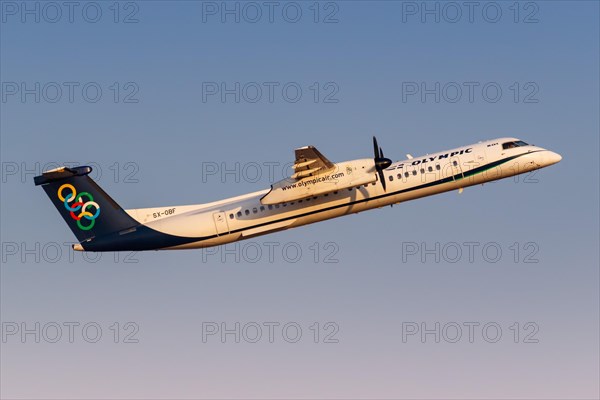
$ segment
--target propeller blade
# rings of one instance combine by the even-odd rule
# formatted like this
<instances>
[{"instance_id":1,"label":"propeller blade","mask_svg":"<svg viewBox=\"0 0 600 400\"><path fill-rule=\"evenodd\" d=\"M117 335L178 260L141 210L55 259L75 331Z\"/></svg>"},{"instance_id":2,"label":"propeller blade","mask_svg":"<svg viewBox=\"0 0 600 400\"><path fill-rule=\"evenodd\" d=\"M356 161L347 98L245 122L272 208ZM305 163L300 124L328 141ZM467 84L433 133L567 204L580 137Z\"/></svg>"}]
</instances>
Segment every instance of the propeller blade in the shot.
<instances>
[{"instance_id":1,"label":"propeller blade","mask_svg":"<svg viewBox=\"0 0 600 400\"><path fill-rule=\"evenodd\" d=\"M385 193L386 190L386 185L385 178L383 172L383 170L378 170L379 177L383 188Z\"/></svg>"},{"instance_id":2,"label":"propeller blade","mask_svg":"<svg viewBox=\"0 0 600 400\"><path fill-rule=\"evenodd\" d=\"M384 191L386 191L386 184L384 175L383 170L387 168L391 165L392 161L389 159L385 158L383 152L382 148L378 146L377 138L373 136L374 159L375 167L377 172Z\"/></svg>"},{"instance_id":3,"label":"propeller blade","mask_svg":"<svg viewBox=\"0 0 600 400\"><path fill-rule=\"evenodd\" d=\"M377 158L379 157L379 153L378 152L379 148L376 137L374 135L373 138L373 143L374 153L374 157Z\"/></svg>"}]
</instances>

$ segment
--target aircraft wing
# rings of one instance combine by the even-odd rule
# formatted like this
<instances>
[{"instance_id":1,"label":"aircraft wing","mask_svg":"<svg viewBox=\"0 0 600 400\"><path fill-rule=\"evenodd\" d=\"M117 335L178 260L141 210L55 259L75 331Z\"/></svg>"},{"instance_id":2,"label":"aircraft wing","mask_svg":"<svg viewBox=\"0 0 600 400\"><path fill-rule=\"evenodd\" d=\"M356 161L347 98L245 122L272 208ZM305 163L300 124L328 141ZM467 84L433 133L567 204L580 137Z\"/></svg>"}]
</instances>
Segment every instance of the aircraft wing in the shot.
<instances>
[{"instance_id":1,"label":"aircraft wing","mask_svg":"<svg viewBox=\"0 0 600 400\"><path fill-rule=\"evenodd\" d=\"M291 177L293 179L299 179L328 171L334 169L334 164L324 156L313 146L305 146L295 150L295 161L293 166L294 172Z\"/></svg>"}]
</instances>

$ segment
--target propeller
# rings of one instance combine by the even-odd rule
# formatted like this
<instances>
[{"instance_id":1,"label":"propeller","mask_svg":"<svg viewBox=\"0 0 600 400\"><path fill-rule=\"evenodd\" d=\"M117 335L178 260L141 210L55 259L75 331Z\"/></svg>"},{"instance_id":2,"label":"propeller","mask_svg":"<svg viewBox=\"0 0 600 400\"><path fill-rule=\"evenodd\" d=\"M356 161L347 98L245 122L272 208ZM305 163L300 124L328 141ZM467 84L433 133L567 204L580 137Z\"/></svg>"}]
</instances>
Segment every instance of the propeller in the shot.
<instances>
[{"instance_id":1,"label":"propeller","mask_svg":"<svg viewBox=\"0 0 600 400\"><path fill-rule=\"evenodd\" d=\"M385 192L386 190L386 184L384 175L382 171L389 167L392 163L391 159L385 158L381 147L378 146L377 140L375 136L373 136L373 140L374 158L375 168L379 176L380 181Z\"/></svg>"}]
</instances>

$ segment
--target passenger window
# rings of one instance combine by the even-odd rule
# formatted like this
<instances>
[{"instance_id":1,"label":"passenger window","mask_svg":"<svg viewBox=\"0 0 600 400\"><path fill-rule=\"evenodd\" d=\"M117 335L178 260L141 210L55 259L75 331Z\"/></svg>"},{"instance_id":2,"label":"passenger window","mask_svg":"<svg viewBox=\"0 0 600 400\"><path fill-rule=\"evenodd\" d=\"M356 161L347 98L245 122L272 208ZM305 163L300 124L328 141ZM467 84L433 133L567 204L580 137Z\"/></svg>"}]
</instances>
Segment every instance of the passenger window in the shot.
<instances>
[{"instance_id":1,"label":"passenger window","mask_svg":"<svg viewBox=\"0 0 600 400\"><path fill-rule=\"evenodd\" d=\"M394 179L394 178L391 174L388 178L389 181L393 181Z\"/></svg>"},{"instance_id":2,"label":"passenger window","mask_svg":"<svg viewBox=\"0 0 600 400\"><path fill-rule=\"evenodd\" d=\"M429 166L428 169L429 172L432 172L433 171L433 167Z\"/></svg>"},{"instance_id":3,"label":"passenger window","mask_svg":"<svg viewBox=\"0 0 600 400\"><path fill-rule=\"evenodd\" d=\"M273 205L268 205L268 209L271 210L273 209Z\"/></svg>"},{"instance_id":4,"label":"passenger window","mask_svg":"<svg viewBox=\"0 0 600 400\"><path fill-rule=\"evenodd\" d=\"M261 212L265 211L265 207L264 206L260 206L260 210Z\"/></svg>"},{"instance_id":5,"label":"passenger window","mask_svg":"<svg viewBox=\"0 0 600 400\"><path fill-rule=\"evenodd\" d=\"M402 176L399 172L397 175L397 179L399 179L400 180Z\"/></svg>"},{"instance_id":6,"label":"passenger window","mask_svg":"<svg viewBox=\"0 0 600 400\"><path fill-rule=\"evenodd\" d=\"M230 219L233 219L234 218L234 214L229 214Z\"/></svg>"},{"instance_id":7,"label":"passenger window","mask_svg":"<svg viewBox=\"0 0 600 400\"><path fill-rule=\"evenodd\" d=\"M412 171L413 176L416 176L417 175L417 171L415 170Z\"/></svg>"},{"instance_id":8,"label":"passenger window","mask_svg":"<svg viewBox=\"0 0 600 400\"><path fill-rule=\"evenodd\" d=\"M439 164L436 165L436 170L440 170L441 168Z\"/></svg>"},{"instance_id":9,"label":"passenger window","mask_svg":"<svg viewBox=\"0 0 600 400\"><path fill-rule=\"evenodd\" d=\"M247 208L245 211L245 215L249 215L250 213L250 212Z\"/></svg>"},{"instance_id":10,"label":"passenger window","mask_svg":"<svg viewBox=\"0 0 600 400\"><path fill-rule=\"evenodd\" d=\"M453 161L453 165L456 166L458 166L458 162L457 161Z\"/></svg>"},{"instance_id":11,"label":"passenger window","mask_svg":"<svg viewBox=\"0 0 600 400\"><path fill-rule=\"evenodd\" d=\"M253 208L253 213L256 214L258 210L256 209L258 208Z\"/></svg>"},{"instance_id":12,"label":"passenger window","mask_svg":"<svg viewBox=\"0 0 600 400\"><path fill-rule=\"evenodd\" d=\"M275 204L275 208L278 209L279 209L280 205L279 204Z\"/></svg>"},{"instance_id":13,"label":"passenger window","mask_svg":"<svg viewBox=\"0 0 600 400\"><path fill-rule=\"evenodd\" d=\"M409 172L405 172L404 175L407 179L409 176Z\"/></svg>"},{"instance_id":14,"label":"passenger window","mask_svg":"<svg viewBox=\"0 0 600 400\"><path fill-rule=\"evenodd\" d=\"M240 211L237 212L237 216L238 218L242 217L242 212Z\"/></svg>"},{"instance_id":15,"label":"passenger window","mask_svg":"<svg viewBox=\"0 0 600 400\"><path fill-rule=\"evenodd\" d=\"M421 168L420 171L422 174L425 173L425 169L423 168Z\"/></svg>"}]
</instances>

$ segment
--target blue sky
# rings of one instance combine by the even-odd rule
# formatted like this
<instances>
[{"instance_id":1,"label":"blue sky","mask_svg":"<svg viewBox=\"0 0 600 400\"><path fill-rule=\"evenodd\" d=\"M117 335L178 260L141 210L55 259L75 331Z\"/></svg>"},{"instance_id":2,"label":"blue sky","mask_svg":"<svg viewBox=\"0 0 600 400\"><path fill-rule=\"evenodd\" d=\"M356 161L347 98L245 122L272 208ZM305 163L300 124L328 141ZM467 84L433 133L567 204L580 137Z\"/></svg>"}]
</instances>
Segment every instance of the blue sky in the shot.
<instances>
[{"instance_id":1,"label":"blue sky","mask_svg":"<svg viewBox=\"0 0 600 400\"><path fill-rule=\"evenodd\" d=\"M297 398L301 397L408 398L598 398L598 285L599 11L597 2L479 2L471 17L464 3L420 2L275 2L271 22L268 8L261 3L180 1L77 2L70 22L69 10L56 3L2 1L0 36L2 190L1 195L1 305L2 319L1 395L8 398ZM502 136L515 136L562 154L563 162L537 173L364 213L305 227L214 250L104 255L97 259L69 253L65 244L76 240L32 177L45 166L67 163L92 164L99 184L125 208L202 203L265 188L270 184L270 165L280 179L296 147L312 144L333 161L371 157L371 136L376 134L387 157L397 160ZM77 330L72 343L66 338L70 321L102 328L102 338L92 344ZM237 323L249 329L236 344L234 335L202 337L212 322L234 330ZM286 324L302 327L302 337L294 344L278 330ZM433 334L402 336L414 325L434 330L439 322L440 343ZM256 344L247 339L257 323L264 334ZM22 328L34 329L39 322L40 344L33 333L20 337ZM53 323L62 327L63 337L52 344ZM459 325L464 335L454 344L450 332ZM270 322L278 324L272 344L267 337ZM502 337L492 344L489 335L500 326ZM477 323L472 344L468 337L468 323ZM135 330L136 343L123 343L125 336ZM430 89L428 94L406 92L411 87ZM476 247L471 259L466 242Z\"/></svg>"}]
</instances>

